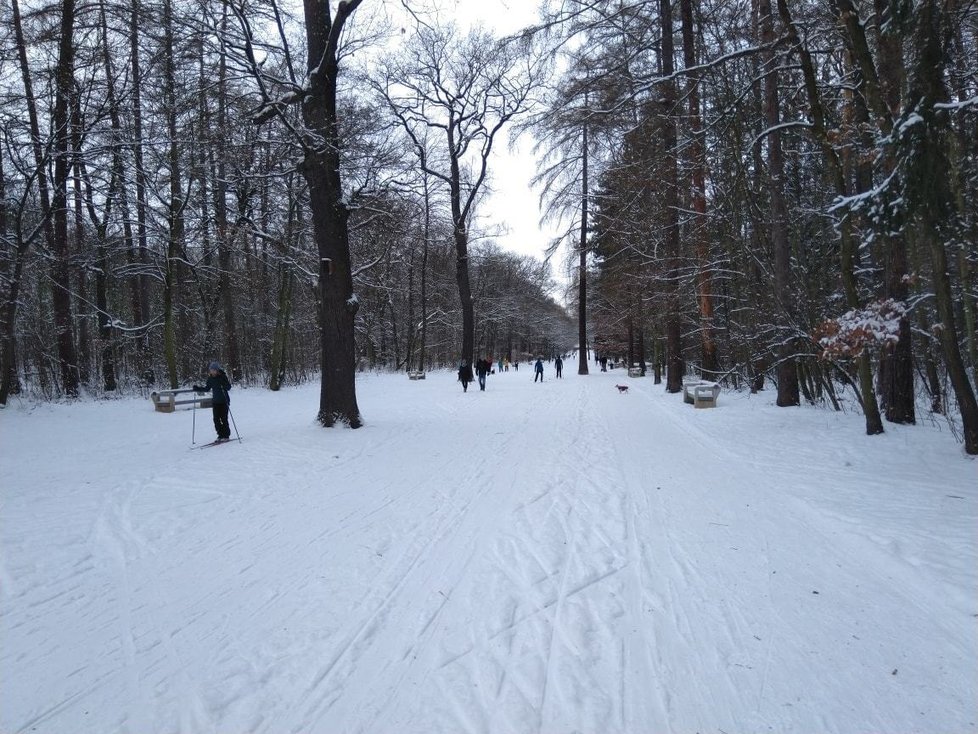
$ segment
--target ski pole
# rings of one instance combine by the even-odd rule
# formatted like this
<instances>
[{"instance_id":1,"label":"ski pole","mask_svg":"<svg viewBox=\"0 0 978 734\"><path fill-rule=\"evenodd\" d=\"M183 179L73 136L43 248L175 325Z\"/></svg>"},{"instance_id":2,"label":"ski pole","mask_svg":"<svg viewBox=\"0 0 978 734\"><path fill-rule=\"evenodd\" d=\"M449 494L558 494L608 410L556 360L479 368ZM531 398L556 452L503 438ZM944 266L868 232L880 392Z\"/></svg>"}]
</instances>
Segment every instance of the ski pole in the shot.
<instances>
[{"instance_id":1,"label":"ski pole","mask_svg":"<svg viewBox=\"0 0 978 734\"><path fill-rule=\"evenodd\" d=\"M196 392L195 394L193 403L192 434L192 445L195 445L195 428L196 406Z\"/></svg>"},{"instance_id":2,"label":"ski pole","mask_svg":"<svg viewBox=\"0 0 978 734\"><path fill-rule=\"evenodd\" d=\"M237 428L233 417L233 413L231 411L228 405L228 410L229 416L231 420L232 425L234 428L235 432L238 442L241 442L241 438Z\"/></svg>"}]
</instances>

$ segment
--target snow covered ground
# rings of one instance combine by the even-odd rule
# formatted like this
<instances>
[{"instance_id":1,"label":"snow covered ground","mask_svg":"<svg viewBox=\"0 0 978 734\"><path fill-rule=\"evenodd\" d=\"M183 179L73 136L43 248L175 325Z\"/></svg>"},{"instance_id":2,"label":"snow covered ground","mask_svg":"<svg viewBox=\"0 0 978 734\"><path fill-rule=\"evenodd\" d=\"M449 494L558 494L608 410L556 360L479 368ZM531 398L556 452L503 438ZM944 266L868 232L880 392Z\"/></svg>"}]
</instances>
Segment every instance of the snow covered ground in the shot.
<instances>
[{"instance_id":1,"label":"snow covered ground","mask_svg":"<svg viewBox=\"0 0 978 734\"><path fill-rule=\"evenodd\" d=\"M619 371L579 378L570 362L566 379L534 385L529 369L489 377L488 391L464 394L447 371L414 383L401 376L367 376L358 384L365 428L326 430L314 424L318 385L288 391L234 390L232 409L244 443L190 451L192 413L156 414L147 399L10 407L0 415L0 733L243 733L644 732L962 733L978 731L978 464L939 426L888 427L885 436L866 438L860 415L773 407L774 394L722 394L717 410L695 410L647 379L628 379ZM208 412L197 412L197 441L213 436Z\"/></svg>"}]
</instances>

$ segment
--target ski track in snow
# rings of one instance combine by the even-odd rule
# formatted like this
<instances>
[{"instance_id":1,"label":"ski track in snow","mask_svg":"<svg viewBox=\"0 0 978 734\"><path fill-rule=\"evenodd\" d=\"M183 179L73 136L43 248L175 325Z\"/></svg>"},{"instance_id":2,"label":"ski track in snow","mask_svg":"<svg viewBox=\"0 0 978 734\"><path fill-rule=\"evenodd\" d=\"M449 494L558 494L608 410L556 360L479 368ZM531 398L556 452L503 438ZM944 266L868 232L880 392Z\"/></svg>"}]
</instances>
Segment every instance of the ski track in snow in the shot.
<instances>
[{"instance_id":1,"label":"ski track in snow","mask_svg":"<svg viewBox=\"0 0 978 734\"><path fill-rule=\"evenodd\" d=\"M319 386L282 391L237 390L232 408L246 439L206 451L188 451L189 414L156 415L142 399L7 408L0 417L0 732L248 734L364 732L566 733L695 732L978 732L977 464L935 427L888 426L884 437L862 437L860 416L772 407L773 395L722 394L717 410L697 411L647 380L629 380L629 394L617 394L615 372L554 380L549 367L546 383L534 385L530 371L490 375L486 392L462 393L448 371L411 383L403 376L365 376L358 389L367 424L359 431L321 429L313 421ZM196 415L198 444L210 440L210 415Z\"/></svg>"}]
</instances>

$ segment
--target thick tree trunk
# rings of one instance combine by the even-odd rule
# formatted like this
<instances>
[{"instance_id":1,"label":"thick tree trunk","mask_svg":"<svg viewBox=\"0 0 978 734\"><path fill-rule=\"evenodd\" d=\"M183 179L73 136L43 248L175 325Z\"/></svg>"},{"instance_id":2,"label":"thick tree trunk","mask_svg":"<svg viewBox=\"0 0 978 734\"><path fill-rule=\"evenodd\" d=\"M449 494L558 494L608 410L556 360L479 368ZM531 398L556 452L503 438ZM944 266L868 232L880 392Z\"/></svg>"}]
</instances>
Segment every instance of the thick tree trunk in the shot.
<instances>
[{"instance_id":1,"label":"thick tree trunk","mask_svg":"<svg viewBox=\"0 0 978 734\"><path fill-rule=\"evenodd\" d=\"M711 252L708 236L704 132L701 124L699 73L689 71L687 99L689 108L688 122L690 138L688 146L688 163L690 178L691 206L694 217L691 223L690 230L697 261L697 298L700 320L701 364L701 376L708 379L715 379L718 371L717 350L714 338L713 317L713 286ZM687 70L697 66L696 57L693 0L681 0L681 16L684 65Z\"/></svg>"},{"instance_id":2,"label":"thick tree trunk","mask_svg":"<svg viewBox=\"0 0 978 734\"><path fill-rule=\"evenodd\" d=\"M54 174L52 204L53 240L52 245L53 259L51 270L53 314L62 389L70 397L78 396L79 389L79 368L72 321L68 226L67 191L70 166L69 155L70 146L69 103L74 91L74 40L75 0L63 0L59 48L59 58L55 76L56 92L52 121L54 130Z\"/></svg>"},{"instance_id":3,"label":"thick tree trunk","mask_svg":"<svg viewBox=\"0 0 978 734\"><path fill-rule=\"evenodd\" d=\"M131 102L132 108L134 177L136 204L136 245L135 256L138 272L132 282L133 294L133 324L144 328L137 341L137 349L140 353L148 351L149 341L146 327L150 318L149 289L149 271L147 183L143 152L143 116L141 100L142 80L140 57L141 41L139 31L141 11L140 0L131 0L129 33L132 85ZM144 370L148 365L142 362L139 367Z\"/></svg>"},{"instance_id":4,"label":"thick tree trunk","mask_svg":"<svg viewBox=\"0 0 978 734\"><path fill-rule=\"evenodd\" d=\"M587 353L587 239L589 196L589 134L587 122L582 129L582 185L581 218L579 249L578 312L578 340L579 344L578 361L578 375L589 375ZM585 107L589 106L587 93L585 99Z\"/></svg>"},{"instance_id":5,"label":"thick tree trunk","mask_svg":"<svg viewBox=\"0 0 978 734\"><path fill-rule=\"evenodd\" d=\"M671 0L660 0L661 46L661 69L664 80L661 86L662 146L666 156L662 186L663 205L665 212L665 248L668 260L668 289L669 293L665 328L666 334L667 368L666 391L674 394L681 390L685 368L682 350L679 280L681 245L678 212L678 152L675 116L677 112L676 91L674 79L674 53L672 7Z\"/></svg>"},{"instance_id":6,"label":"thick tree trunk","mask_svg":"<svg viewBox=\"0 0 978 734\"><path fill-rule=\"evenodd\" d=\"M164 291L164 355L170 387L175 390L179 385L180 376L177 364L177 346L175 300L178 293L180 272L179 255L181 251L184 232L184 205L178 140L175 77L175 44L173 30L172 0L163 0L163 93L168 139L167 160L169 172L169 200L167 204L167 242L164 269L163 287Z\"/></svg>"},{"instance_id":7,"label":"thick tree trunk","mask_svg":"<svg viewBox=\"0 0 978 734\"><path fill-rule=\"evenodd\" d=\"M237 323L231 281L232 266L231 257L231 238L227 214L227 180L225 143L230 133L227 122L227 65L226 54L222 49L218 67L217 126L216 146L217 150L216 173L213 183L214 211L218 253L220 301L224 319L224 333L227 352L225 359L233 380L242 380L242 375ZM221 23L222 29L227 27L227 8L225 3Z\"/></svg>"},{"instance_id":8,"label":"thick tree trunk","mask_svg":"<svg viewBox=\"0 0 978 734\"><path fill-rule=\"evenodd\" d=\"M945 239L950 240L952 232L944 231L956 222L958 215L947 177L949 166L947 152L949 130L946 120L933 106L947 101L943 75L946 63L942 41L942 13L934 0L922 0L916 10L916 31L913 41L917 50L916 63L910 74L910 98L918 101L914 110L922 119L905 135L908 161L907 182L910 213L915 221L915 230L920 242L924 243L931 254L932 275L939 322L938 335L943 349L945 362L961 415L966 453L978 455L978 401L968 375L960 347Z\"/></svg>"},{"instance_id":9,"label":"thick tree trunk","mask_svg":"<svg viewBox=\"0 0 978 734\"><path fill-rule=\"evenodd\" d=\"M335 19L331 17L329 3L318 0L304 0L304 7L308 54L309 90L302 103L303 120L309 130L314 131L321 140L316 146L306 148L302 171L308 184L314 236L320 259L319 284L322 378L318 419L326 427L342 422L352 428L361 427L362 421L356 397L355 333L354 323L359 304L353 290L348 224L349 211L344 201L340 170L340 141L336 100L338 73L337 50L344 23L363 0L346 0L339 5Z\"/></svg>"},{"instance_id":10,"label":"thick tree trunk","mask_svg":"<svg viewBox=\"0 0 978 734\"><path fill-rule=\"evenodd\" d=\"M430 193L428 177L427 173L423 171L425 211L421 268L420 299L421 320L420 331L420 338L418 354L418 372L424 372L426 368L427 320L427 268L429 252L429 243L431 224Z\"/></svg>"},{"instance_id":11,"label":"thick tree trunk","mask_svg":"<svg viewBox=\"0 0 978 734\"><path fill-rule=\"evenodd\" d=\"M787 322L783 330L785 337L778 349L776 405L783 407L800 405L799 385L791 333L794 329L794 312L791 282L791 252L788 228L788 213L784 195L784 165L780 130L780 109L778 60L773 47L776 40L770 0L759 0L758 7L762 43L764 47L762 53L766 74L764 81L764 117L768 129L767 140L768 152L767 159L768 185L770 198L771 240L774 255L775 299L779 312L776 316Z\"/></svg>"}]
</instances>

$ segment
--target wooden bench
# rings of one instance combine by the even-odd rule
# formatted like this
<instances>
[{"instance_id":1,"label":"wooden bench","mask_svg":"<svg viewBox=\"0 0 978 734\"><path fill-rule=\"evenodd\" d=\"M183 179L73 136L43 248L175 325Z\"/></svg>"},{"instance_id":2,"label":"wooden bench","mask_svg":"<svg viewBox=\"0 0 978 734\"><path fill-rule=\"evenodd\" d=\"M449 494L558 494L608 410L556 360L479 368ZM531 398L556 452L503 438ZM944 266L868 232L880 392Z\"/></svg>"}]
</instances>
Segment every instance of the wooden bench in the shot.
<instances>
[{"instance_id":1,"label":"wooden bench","mask_svg":"<svg viewBox=\"0 0 978 734\"><path fill-rule=\"evenodd\" d=\"M426 379L426 373L417 371L409 371L408 374L410 380L422 380Z\"/></svg>"},{"instance_id":2,"label":"wooden bench","mask_svg":"<svg viewBox=\"0 0 978 734\"><path fill-rule=\"evenodd\" d=\"M720 387L717 383L705 381L692 381L683 383L683 390L684 402L690 404L694 405L694 408L712 408L716 407L716 402L720 392Z\"/></svg>"},{"instance_id":3,"label":"wooden bench","mask_svg":"<svg viewBox=\"0 0 978 734\"><path fill-rule=\"evenodd\" d=\"M212 397L208 394L200 394L192 389L175 389L171 390L162 390L152 392L150 396L156 411L167 413L173 413L178 405L189 405L202 408L208 408L212 406ZM181 394L185 394L190 393L192 397L181 399L176 399Z\"/></svg>"}]
</instances>

